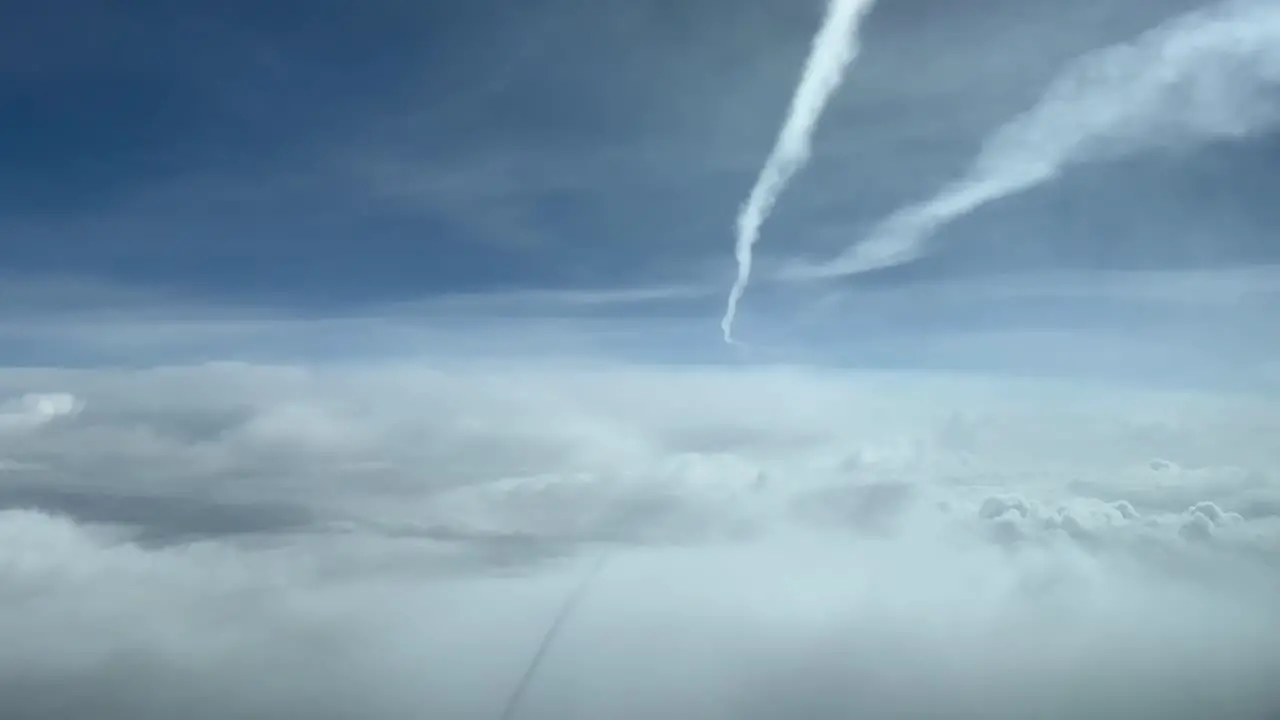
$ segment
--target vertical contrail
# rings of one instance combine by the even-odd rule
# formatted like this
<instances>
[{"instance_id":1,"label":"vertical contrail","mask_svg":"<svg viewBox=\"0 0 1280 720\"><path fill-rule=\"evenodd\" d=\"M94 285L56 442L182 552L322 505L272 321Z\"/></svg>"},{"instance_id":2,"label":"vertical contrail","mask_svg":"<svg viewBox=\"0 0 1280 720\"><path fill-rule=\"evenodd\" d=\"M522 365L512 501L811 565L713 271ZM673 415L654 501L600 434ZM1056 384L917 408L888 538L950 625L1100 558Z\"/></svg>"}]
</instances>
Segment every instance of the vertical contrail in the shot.
<instances>
[{"instance_id":1,"label":"vertical contrail","mask_svg":"<svg viewBox=\"0 0 1280 720\"><path fill-rule=\"evenodd\" d=\"M809 159L814 129L827 103L841 83L846 69L858 53L857 33L859 25L876 0L830 0L823 24L813 40L802 76L793 96L786 119L774 146L748 198L738 214L736 246L737 276L731 290L721 325L726 343L733 343L732 330L738 304L750 280L753 248L758 240L761 226L769 214L778 196L793 176Z\"/></svg>"},{"instance_id":2,"label":"vertical contrail","mask_svg":"<svg viewBox=\"0 0 1280 720\"><path fill-rule=\"evenodd\" d=\"M870 237L823 266L794 268L785 274L795 278L844 275L906 262L923 254L928 237L943 226L991 202L1049 182L1073 164L1114 157L1164 146L1180 146L1255 134L1280 124L1280 0L1225 0L1171 19L1127 42L1088 53L1067 65L1034 106L996 130L985 142L967 173L929 200L900 209L875 228Z\"/></svg>"}]
</instances>

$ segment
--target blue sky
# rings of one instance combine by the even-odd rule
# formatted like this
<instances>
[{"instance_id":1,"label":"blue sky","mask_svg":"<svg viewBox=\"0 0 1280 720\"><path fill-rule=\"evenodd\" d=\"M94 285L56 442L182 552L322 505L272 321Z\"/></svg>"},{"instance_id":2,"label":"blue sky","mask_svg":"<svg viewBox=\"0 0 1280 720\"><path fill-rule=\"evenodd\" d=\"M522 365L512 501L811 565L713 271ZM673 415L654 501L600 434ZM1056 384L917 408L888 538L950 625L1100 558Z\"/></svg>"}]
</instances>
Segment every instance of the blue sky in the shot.
<instances>
[{"instance_id":1,"label":"blue sky","mask_svg":"<svg viewBox=\"0 0 1280 720\"><path fill-rule=\"evenodd\" d=\"M732 275L733 219L773 142L823 10L820 1L714 0L675 4L645 0L476 0L466 3L112 3L54 0L5 8L0 29L0 256L6 317L28 319L49 311L114 305L336 315L455 296L509 298L488 314L529 314L528 291L597 293L557 304L607 306L632 318L680 318L714 341L713 325ZM990 204L939 231L925 259L883 272L784 289L762 283L747 293L743 323L759 340L820 314L832 293L897 292L924 334L981 317L992 323L1058 328L1098 315L1075 289L1078 278L1096 271L1230 271L1280 262L1275 191L1280 181L1280 133L1259 131L1232 140L1179 144L1071 168L1049 183ZM1133 36L1205 3L1191 0L1113 0L1109 2L886 0L873 9L862 31L863 50L816 131L814 159L782 197L758 247L762 265L832 255L866 235L876 222L902 207L927 198L964 171L990 132L1030 106L1072 58ZM1037 301L963 308L926 305L927 287L1067 272L1068 310L1036 310L1066 302L1057 291ZM885 331L865 321L823 326L824 344ZM1186 313L1138 300L1124 312L1180 325ZM640 288L660 301L606 303L607 293Z\"/></svg>"}]
</instances>

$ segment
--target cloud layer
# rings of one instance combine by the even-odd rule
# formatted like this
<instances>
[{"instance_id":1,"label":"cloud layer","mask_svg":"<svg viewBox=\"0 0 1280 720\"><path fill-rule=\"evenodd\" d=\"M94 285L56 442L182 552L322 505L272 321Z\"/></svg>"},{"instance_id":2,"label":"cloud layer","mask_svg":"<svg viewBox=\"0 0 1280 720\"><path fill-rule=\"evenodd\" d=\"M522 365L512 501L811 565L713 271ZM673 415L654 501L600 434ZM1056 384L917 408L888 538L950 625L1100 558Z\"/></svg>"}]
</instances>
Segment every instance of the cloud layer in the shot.
<instances>
[{"instance_id":1,"label":"cloud layer","mask_svg":"<svg viewBox=\"0 0 1280 720\"><path fill-rule=\"evenodd\" d=\"M1280 669L1274 596L1280 588L1280 462L1275 405L1249 398L978 377L775 369L740 371L565 363L459 367L417 364L322 367L229 364L125 371L9 370L0 375L0 399L41 421L0 426L0 562L6 605L0 661L0 701L9 717L495 717L564 599L601 554L611 558L548 653L517 717L1029 717L1263 717L1280 706L1271 681Z\"/></svg>"}]
</instances>

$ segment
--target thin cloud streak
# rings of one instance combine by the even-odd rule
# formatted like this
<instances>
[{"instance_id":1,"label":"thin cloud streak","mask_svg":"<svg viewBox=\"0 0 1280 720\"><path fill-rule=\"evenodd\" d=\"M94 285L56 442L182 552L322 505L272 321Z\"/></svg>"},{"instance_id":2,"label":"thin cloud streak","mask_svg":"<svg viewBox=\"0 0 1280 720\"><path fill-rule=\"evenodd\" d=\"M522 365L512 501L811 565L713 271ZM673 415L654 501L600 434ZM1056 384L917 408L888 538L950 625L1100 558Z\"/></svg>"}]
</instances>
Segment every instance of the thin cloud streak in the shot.
<instances>
[{"instance_id":1,"label":"thin cloud streak","mask_svg":"<svg viewBox=\"0 0 1280 720\"><path fill-rule=\"evenodd\" d=\"M724 342L733 343L733 326L739 302L747 288L752 270L753 250L761 230L779 196L795 174L807 164L811 153L812 135L826 105L841 83L847 68L857 56L859 49L857 33L860 23L874 5L874 0L831 0L823 24L812 42L812 47L779 137L737 218L737 240L735 246L737 274L731 289L721 324Z\"/></svg>"},{"instance_id":2,"label":"thin cloud streak","mask_svg":"<svg viewBox=\"0 0 1280 720\"><path fill-rule=\"evenodd\" d=\"M881 222L866 240L857 243L832 261L816 264L794 263L782 273L793 280L854 274L910 262L928 252L928 240L938 230L996 200L1048 183L1076 164L1103 161L1138 152L1248 137L1275 126L1280 117L1280 105L1271 94L1280 79L1280 6L1268 0L1227 0L1168 21L1125 43L1089 53L1068 65L1034 106L990 135L967 173L927 201L905 207Z\"/></svg>"}]
</instances>

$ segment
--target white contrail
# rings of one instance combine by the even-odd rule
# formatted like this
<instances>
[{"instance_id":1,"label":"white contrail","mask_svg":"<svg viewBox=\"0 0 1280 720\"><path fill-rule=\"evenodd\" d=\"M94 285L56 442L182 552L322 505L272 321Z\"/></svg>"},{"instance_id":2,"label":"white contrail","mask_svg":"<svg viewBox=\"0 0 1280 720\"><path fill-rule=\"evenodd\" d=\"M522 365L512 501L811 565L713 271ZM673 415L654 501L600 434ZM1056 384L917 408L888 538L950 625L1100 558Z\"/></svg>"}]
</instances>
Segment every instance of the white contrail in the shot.
<instances>
[{"instance_id":1,"label":"white contrail","mask_svg":"<svg viewBox=\"0 0 1280 720\"><path fill-rule=\"evenodd\" d=\"M929 236L943 226L995 200L1047 183L1071 165L1155 148L1250 136L1280 123L1280 0L1225 0L1172 19L1127 42L1086 54L1067 66L1033 107L998 129L986 142L967 173L929 200L900 209L878 225L868 238L824 265L791 268L783 274L793 278L840 276L907 262L924 254Z\"/></svg>"},{"instance_id":2,"label":"white contrail","mask_svg":"<svg viewBox=\"0 0 1280 720\"><path fill-rule=\"evenodd\" d=\"M732 329L738 304L750 280L753 247L758 240L761 226L769 214L778 196L796 172L806 164L810 155L812 134L824 108L840 84L846 69L858 53L857 32L861 22L876 0L830 0L822 26L815 36L799 83L793 96L786 119L774 146L748 198L738 214L736 248L737 276L731 290L721 325L725 341L732 344Z\"/></svg>"}]
</instances>

